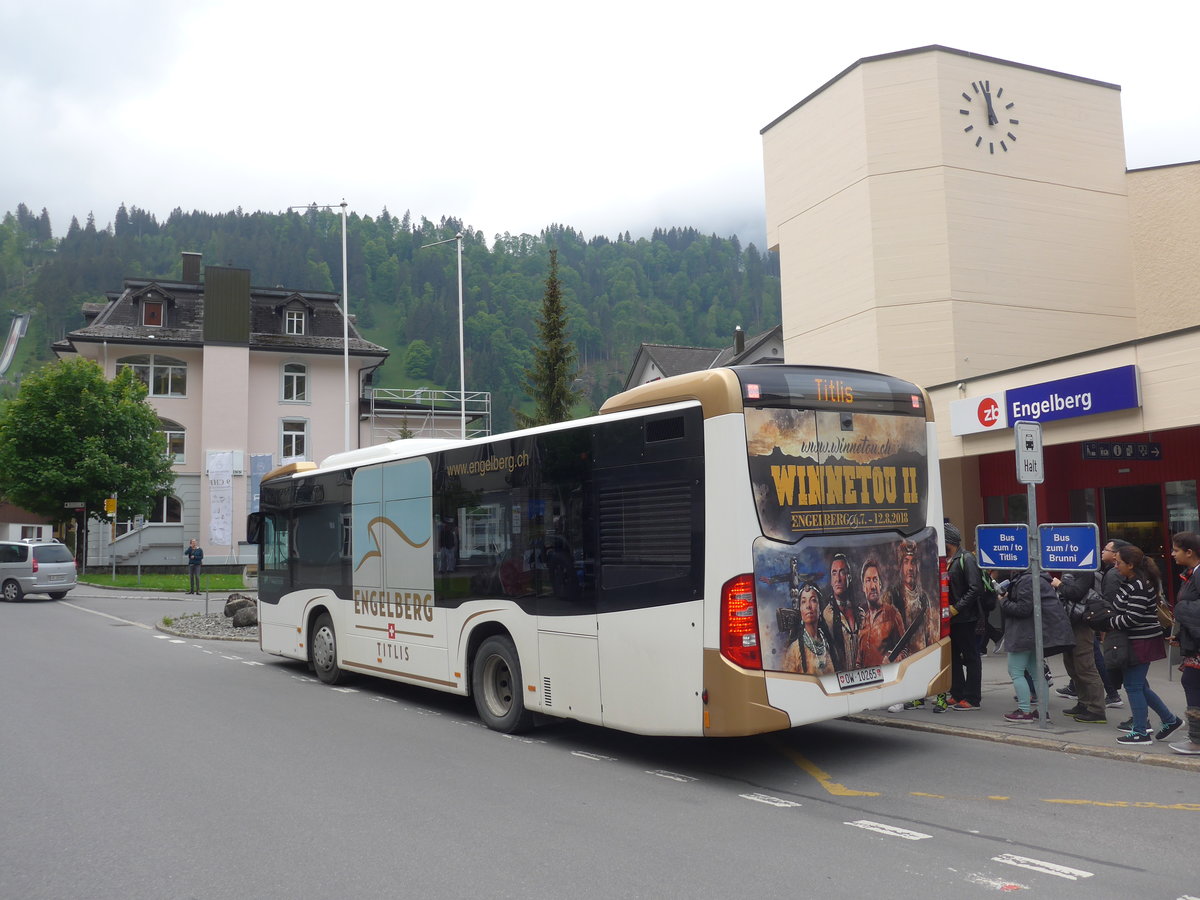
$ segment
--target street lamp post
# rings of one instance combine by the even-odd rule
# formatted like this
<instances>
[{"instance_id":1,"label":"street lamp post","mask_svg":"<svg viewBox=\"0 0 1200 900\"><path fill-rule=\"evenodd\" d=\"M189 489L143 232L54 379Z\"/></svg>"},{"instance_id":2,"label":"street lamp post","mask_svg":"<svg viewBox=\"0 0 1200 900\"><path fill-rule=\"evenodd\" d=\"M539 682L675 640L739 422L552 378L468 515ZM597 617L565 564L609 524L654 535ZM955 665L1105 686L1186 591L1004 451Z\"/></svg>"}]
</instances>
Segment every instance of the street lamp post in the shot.
<instances>
[{"instance_id":1,"label":"street lamp post","mask_svg":"<svg viewBox=\"0 0 1200 900\"><path fill-rule=\"evenodd\" d=\"M466 436L465 389L465 367L463 301L462 260L462 247L463 235L461 231L453 238L424 245L420 249L442 245L454 241L457 245L457 276L458 298L459 364L460 374L460 437L465 440Z\"/></svg>"},{"instance_id":2,"label":"street lamp post","mask_svg":"<svg viewBox=\"0 0 1200 900\"><path fill-rule=\"evenodd\" d=\"M347 202L343 199L342 203L335 205L322 205L312 204L301 206L289 206L288 211L298 210L319 209L330 210L340 207L342 248L342 276L343 356L345 408L344 413L344 450L349 451L351 447L351 398L349 364L348 285L347 244Z\"/></svg>"}]
</instances>

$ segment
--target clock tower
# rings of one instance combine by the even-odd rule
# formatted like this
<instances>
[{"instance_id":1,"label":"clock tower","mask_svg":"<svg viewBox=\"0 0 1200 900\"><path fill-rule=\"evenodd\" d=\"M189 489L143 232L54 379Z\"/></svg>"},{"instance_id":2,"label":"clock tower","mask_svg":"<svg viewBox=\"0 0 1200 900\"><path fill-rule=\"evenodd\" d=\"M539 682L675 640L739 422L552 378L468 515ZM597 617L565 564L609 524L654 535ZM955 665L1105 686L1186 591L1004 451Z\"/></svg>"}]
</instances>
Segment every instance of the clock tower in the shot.
<instances>
[{"instance_id":1,"label":"clock tower","mask_svg":"<svg viewBox=\"0 0 1200 900\"><path fill-rule=\"evenodd\" d=\"M768 245L780 251L785 359L886 371L931 386L1121 342L1137 336L1119 87L1111 84L937 46L859 60L763 129Z\"/></svg>"}]
</instances>

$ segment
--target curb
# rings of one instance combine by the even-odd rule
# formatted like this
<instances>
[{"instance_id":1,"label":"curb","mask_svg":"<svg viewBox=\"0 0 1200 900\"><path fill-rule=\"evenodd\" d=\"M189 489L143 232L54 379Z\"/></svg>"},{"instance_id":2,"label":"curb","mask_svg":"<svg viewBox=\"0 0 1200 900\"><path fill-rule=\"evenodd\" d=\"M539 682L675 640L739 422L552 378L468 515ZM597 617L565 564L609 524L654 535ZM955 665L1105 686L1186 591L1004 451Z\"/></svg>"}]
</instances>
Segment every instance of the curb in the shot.
<instances>
[{"instance_id":1,"label":"curb","mask_svg":"<svg viewBox=\"0 0 1200 900\"><path fill-rule=\"evenodd\" d=\"M156 630L173 636L187 639L210 640L233 642L253 642L257 643L259 639L258 635L250 637L225 636L221 635L200 635L171 628L160 623L155 624Z\"/></svg>"},{"instance_id":2,"label":"curb","mask_svg":"<svg viewBox=\"0 0 1200 900\"><path fill-rule=\"evenodd\" d=\"M929 722L900 719L869 714L854 714L841 717L846 721L932 733L945 734L1036 749L1044 749L1118 761L1134 762L1161 767L1178 769L1183 771L1200 772L1200 757L1153 754L1115 748L1101 747L1016 733L1011 734L960 728Z\"/></svg>"}]
</instances>

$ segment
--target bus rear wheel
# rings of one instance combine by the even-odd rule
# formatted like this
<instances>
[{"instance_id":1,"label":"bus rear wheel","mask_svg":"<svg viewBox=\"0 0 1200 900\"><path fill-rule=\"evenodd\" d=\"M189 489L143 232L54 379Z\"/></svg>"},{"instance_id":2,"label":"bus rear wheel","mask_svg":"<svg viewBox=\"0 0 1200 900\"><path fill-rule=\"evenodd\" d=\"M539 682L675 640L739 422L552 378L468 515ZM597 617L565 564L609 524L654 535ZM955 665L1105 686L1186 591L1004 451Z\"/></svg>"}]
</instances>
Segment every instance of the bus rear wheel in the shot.
<instances>
[{"instance_id":1,"label":"bus rear wheel","mask_svg":"<svg viewBox=\"0 0 1200 900\"><path fill-rule=\"evenodd\" d=\"M344 680L345 672L337 665L337 643L335 630L330 615L322 613L316 620L310 640L310 661L320 681L332 685Z\"/></svg>"},{"instance_id":2,"label":"bus rear wheel","mask_svg":"<svg viewBox=\"0 0 1200 900\"><path fill-rule=\"evenodd\" d=\"M509 734L530 730L533 723L533 714L524 706L520 664L515 645L505 636L496 635L486 639L479 647L472 666L471 681L473 699L481 720L490 729Z\"/></svg>"}]
</instances>

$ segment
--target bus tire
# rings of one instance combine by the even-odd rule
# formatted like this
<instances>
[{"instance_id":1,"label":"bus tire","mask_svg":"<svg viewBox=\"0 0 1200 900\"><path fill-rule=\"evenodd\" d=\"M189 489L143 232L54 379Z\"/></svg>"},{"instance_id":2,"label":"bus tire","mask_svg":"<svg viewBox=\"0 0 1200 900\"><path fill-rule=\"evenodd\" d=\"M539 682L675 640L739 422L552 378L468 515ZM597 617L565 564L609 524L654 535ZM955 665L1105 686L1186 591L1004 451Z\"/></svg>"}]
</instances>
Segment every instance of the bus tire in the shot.
<instances>
[{"instance_id":1,"label":"bus tire","mask_svg":"<svg viewBox=\"0 0 1200 900\"><path fill-rule=\"evenodd\" d=\"M337 639L331 617L326 613L322 613L315 621L310 641L310 662L320 681L327 684L334 685L344 680L346 673L337 665Z\"/></svg>"},{"instance_id":2,"label":"bus tire","mask_svg":"<svg viewBox=\"0 0 1200 900\"><path fill-rule=\"evenodd\" d=\"M21 600L23 596L23 591L18 581L10 579L3 582L2 590L0 590L0 594L6 602L15 602Z\"/></svg>"},{"instance_id":3,"label":"bus tire","mask_svg":"<svg viewBox=\"0 0 1200 900\"><path fill-rule=\"evenodd\" d=\"M472 696L480 718L489 729L508 734L519 733L531 729L534 715L524 706L520 661L514 644L507 636L494 635L483 641L474 657L471 673Z\"/></svg>"}]
</instances>

